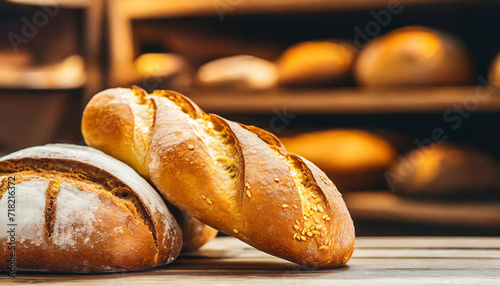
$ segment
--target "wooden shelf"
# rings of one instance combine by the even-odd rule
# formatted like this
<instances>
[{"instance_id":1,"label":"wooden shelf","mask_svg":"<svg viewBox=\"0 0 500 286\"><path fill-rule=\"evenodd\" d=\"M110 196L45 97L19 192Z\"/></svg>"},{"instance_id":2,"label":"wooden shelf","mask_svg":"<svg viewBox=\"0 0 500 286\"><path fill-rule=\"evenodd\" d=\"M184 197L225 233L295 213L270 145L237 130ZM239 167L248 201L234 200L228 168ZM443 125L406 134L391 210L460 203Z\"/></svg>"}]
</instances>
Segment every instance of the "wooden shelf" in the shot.
<instances>
[{"instance_id":1,"label":"wooden shelf","mask_svg":"<svg viewBox=\"0 0 500 286\"><path fill-rule=\"evenodd\" d=\"M181 91L208 112L221 113L272 114L275 109L281 110L285 108L288 113L303 114L313 113L318 114L343 113L356 114L397 113L416 113L443 112L458 105L469 107L468 112L500 112L500 91L485 87L477 89L476 87L433 87L431 88L402 88L380 89L358 88L308 89L278 89L259 92L232 90L194 89Z\"/></svg>"},{"instance_id":2,"label":"wooden shelf","mask_svg":"<svg viewBox=\"0 0 500 286\"><path fill-rule=\"evenodd\" d=\"M493 200L473 201L438 201L424 200L401 197L390 193L389 191L385 192L369 192L345 193L344 198L350 212L354 220L361 220L365 219L383 221L417 223L436 225L449 225L471 227L479 227L497 229L500 227L500 199Z\"/></svg>"},{"instance_id":3,"label":"wooden shelf","mask_svg":"<svg viewBox=\"0 0 500 286\"><path fill-rule=\"evenodd\" d=\"M90 4L92 0L77 0L65 1L45 0L6 0L7 3L26 5L37 6L57 6L62 8L71 9L82 9L86 8L91 5Z\"/></svg>"},{"instance_id":4,"label":"wooden shelf","mask_svg":"<svg viewBox=\"0 0 500 286\"><path fill-rule=\"evenodd\" d=\"M255 14L268 13L285 13L324 12L386 8L391 1L385 0L357 0L353 1L335 0L245 0L236 1L216 0L196 0L186 1L166 0L162 1L152 0L134 1L136 0L120 0L124 8L123 12L136 19L147 18L172 17L210 16L233 15ZM467 0L400 0L400 5L405 6L427 4L448 3L452 4L461 3L493 2L486 0L479 1Z\"/></svg>"}]
</instances>

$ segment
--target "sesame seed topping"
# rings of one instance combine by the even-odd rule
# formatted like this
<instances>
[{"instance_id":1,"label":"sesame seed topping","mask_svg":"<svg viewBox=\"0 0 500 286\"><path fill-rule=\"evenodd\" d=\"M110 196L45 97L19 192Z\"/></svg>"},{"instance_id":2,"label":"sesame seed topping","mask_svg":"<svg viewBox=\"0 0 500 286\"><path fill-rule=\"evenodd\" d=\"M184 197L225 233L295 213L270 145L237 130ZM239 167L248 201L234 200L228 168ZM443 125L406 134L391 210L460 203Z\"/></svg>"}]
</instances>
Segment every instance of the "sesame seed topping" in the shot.
<instances>
[{"instance_id":1,"label":"sesame seed topping","mask_svg":"<svg viewBox=\"0 0 500 286\"><path fill-rule=\"evenodd\" d=\"M319 247L319 250L321 250L325 248L325 246L323 245Z\"/></svg>"},{"instance_id":2,"label":"sesame seed topping","mask_svg":"<svg viewBox=\"0 0 500 286\"><path fill-rule=\"evenodd\" d=\"M276 177L277 178L274 178L275 183L276 182L279 182L280 180L280 179Z\"/></svg>"},{"instance_id":3,"label":"sesame seed topping","mask_svg":"<svg viewBox=\"0 0 500 286\"><path fill-rule=\"evenodd\" d=\"M203 200L206 200L208 198L204 195L202 196Z\"/></svg>"},{"instance_id":4,"label":"sesame seed topping","mask_svg":"<svg viewBox=\"0 0 500 286\"><path fill-rule=\"evenodd\" d=\"M190 150L194 150L194 146L192 145L188 145L188 149Z\"/></svg>"},{"instance_id":5,"label":"sesame seed topping","mask_svg":"<svg viewBox=\"0 0 500 286\"><path fill-rule=\"evenodd\" d=\"M248 190L246 190L246 194L250 199L252 197L251 192Z\"/></svg>"},{"instance_id":6,"label":"sesame seed topping","mask_svg":"<svg viewBox=\"0 0 500 286\"><path fill-rule=\"evenodd\" d=\"M313 224L310 228L310 230L314 230L316 226L314 225Z\"/></svg>"},{"instance_id":7,"label":"sesame seed topping","mask_svg":"<svg viewBox=\"0 0 500 286\"><path fill-rule=\"evenodd\" d=\"M245 187L248 188L250 188L251 187L249 183L245 183Z\"/></svg>"},{"instance_id":8,"label":"sesame seed topping","mask_svg":"<svg viewBox=\"0 0 500 286\"><path fill-rule=\"evenodd\" d=\"M283 204L282 207L283 208L288 208L288 205L287 204Z\"/></svg>"},{"instance_id":9,"label":"sesame seed topping","mask_svg":"<svg viewBox=\"0 0 500 286\"><path fill-rule=\"evenodd\" d=\"M295 205L292 206L296 209L297 209L299 208Z\"/></svg>"},{"instance_id":10,"label":"sesame seed topping","mask_svg":"<svg viewBox=\"0 0 500 286\"><path fill-rule=\"evenodd\" d=\"M294 222L298 225L300 225L300 222L297 220Z\"/></svg>"},{"instance_id":11,"label":"sesame seed topping","mask_svg":"<svg viewBox=\"0 0 500 286\"><path fill-rule=\"evenodd\" d=\"M294 239L296 239L298 234L296 233L294 233L293 238Z\"/></svg>"},{"instance_id":12,"label":"sesame seed topping","mask_svg":"<svg viewBox=\"0 0 500 286\"><path fill-rule=\"evenodd\" d=\"M330 241L328 240L330 239L326 239L324 242L325 245L328 245Z\"/></svg>"},{"instance_id":13,"label":"sesame seed topping","mask_svg":"<svg viewBox=\"0 0 500 286\"><path fill-rule=\"evenodd\" d=\"M320 235L321 234L320 231L314 230L310 231L315 235Z\"/></svg>"},{"instance_id":14,"label":"sesame seed topping","mask_svg":"<svg viewBox=\"0 0 500 286\"><path fill-rule=\"evenodd\" d=\"M314 221L316 224L319 224L320 222L321 221L317 218L315 218Z\"/></svg>"},{"instance_id":15,"label":"sesame seed topping","mask_svg":"<svg viewBox=\"0 0 500 286\"><path fill-rule=\"evenodd\" d=\"M332 220L328 217L326 218L324 219L328 221Z\"/></svg>"},{"instance_id":16,"label":"sesame seed topping","mask_svg":"<svg viewBox=\"0 0 500 286\"><path fill-rule=\"evenodd\" d=\"M316 213L318 210L319 209L315 206L313 206L313 209Z\"/></svg>"},{"instance_id":17,"label":"sesame seed topping","mask_svg":"<svg viewBox=\"0 0 500 286\"><path fill-rule=\"evenodd\" d=\"M311 232L307 232L306 235L310 237L314 236L313 235L313 233Z\"/></svg>"},{"instance_id":18,"label":"sesame seed topping","mask_svg":"<svg viewBox=\"0 0 500 286\"><path fill-rule=\"evenodd\" d=\"M304 236L302 236L300 237L302 241L306 241L306 237Z\"/></svg>"},{"instance_id":19,"label":"sesame seed topping","mask_svg":"<svg viewBox=\"0 0 500 286\"><path fill-rule=\"evenodd\" d=\"M327 215L322 215L324 216L321 218L325 219L329 217Z\"/></svg>"},{"instance_id":20,"label":"sesame seed topping","mask_svg":"<svg viewBox=\"0 0 500 286\"><path fill-rule=\"evenodd\" d=\"M211 205L214 203L208 198L207 197L206 202Z\"/></svg>"},{"instance_id":21,"label":"sesame seed topping","mask_svg":"<svg viewBox=\"0 0 500 286\"><path fill-rule=\"evenodd\" d=\"M293 228L298 231L300 227L298 225L294 225Z\"/></svg>"},{"instance_id":22,"label":"sesame seed topping","mask_svg":"<svg viewBox=\"0 0 500 286\"><path fill-rule=\"evenodd\" d=\"M303 236L305 233L305 229L303 229L301 233Z\"/></svg>"},{"instance_id":23,"label":"sesame seed topping","mask_svg":"<svg viewBox=\"0 0 500 286\"><path fill-rule=\"evenodd\" d=\"M239 233L239 230L237 229L233 229L233 232L237 234Z\"/></svg>"},{"instance_id":24,"label":"sesame seed topping","mask_svg":"<svg viewBox=\"0 0 500 286\"><path fill-rule=\"evenodd\" d=\"M301 240L301 236L297 234L296 238L299 242Z\"/></svg>"},{"instance_id":25,"label":"sesame seed topping","mask_svg":"<svg viewBox=\"0 0 500 286\"><path fill-rule=\"evenodd\" d=\"M320 225L317 225L319 226L316 226L316 230L322 231L321 230L324 228Z\"/></svg>"},{"instance_id":26,"label":"sesame seed topping","mask_svg":"<svg viewBox=\"0 0 500 286\"><path fill-rule=\"evenodd\" d=\"M320 206L318 206L318 208L319 212L323 212L325 210Z\"/></svg>"}]
</instances>

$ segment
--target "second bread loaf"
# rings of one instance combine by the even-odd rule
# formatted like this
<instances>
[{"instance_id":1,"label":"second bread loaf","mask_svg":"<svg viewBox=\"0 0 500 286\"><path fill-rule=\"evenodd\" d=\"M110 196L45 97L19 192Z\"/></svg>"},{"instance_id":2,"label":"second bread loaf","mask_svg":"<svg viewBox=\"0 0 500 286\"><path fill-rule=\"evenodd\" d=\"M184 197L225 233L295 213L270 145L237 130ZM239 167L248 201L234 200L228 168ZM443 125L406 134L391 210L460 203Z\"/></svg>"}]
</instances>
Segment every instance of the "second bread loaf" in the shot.
<instances>
[{"instance_id":1,"label":"second bread loaf","mask_svg":"<svg viewBox=\"0 0 500 286\"><path fill-rule=\"evenodd\" d=\"M130 164L150 179L166 199L208 225L230 234L263 251L303 265L324 266L331 267L345 264L351 256L354 249L354 229L352 220L340 193L324 173L309 161L294 154L288 153L277 138L264 130L230 121L213 114L207 114L186 97L172 91L156 91L150 95L138 88L129 89L117 88L104 91L94 96L85 109L82 121L82 132L86 143Z\"/></svg>"}]
</instances>

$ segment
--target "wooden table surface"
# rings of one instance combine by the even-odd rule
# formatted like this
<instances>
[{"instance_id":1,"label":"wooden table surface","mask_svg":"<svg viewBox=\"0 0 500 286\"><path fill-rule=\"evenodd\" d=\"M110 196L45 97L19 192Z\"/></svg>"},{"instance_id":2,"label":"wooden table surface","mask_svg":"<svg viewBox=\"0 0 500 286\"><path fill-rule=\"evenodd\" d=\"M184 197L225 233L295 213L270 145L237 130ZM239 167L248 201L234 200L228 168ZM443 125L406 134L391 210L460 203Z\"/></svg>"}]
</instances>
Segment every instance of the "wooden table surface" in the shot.
<instances>
[{"instance_id":1,"label":"wooden table surface","mask_svg":"<svg viewBox=\"0 0 500 286\"><path fill-rule=\"evenodd\" d=\"M0 278L0 284L20 283L41 284L47 283L61 285L234 285L313 285L317 286L328 285L473 285L500 285L500 238L460 238L456 237L424 238L409 237L357 238L355 253L346 266L335 269L317 269L309 267L302 267L261 252L233 238L221 237L214 240L198 251L182 255L173 263L164 267L142 272L84 275L67 275L18 273L17 278L13 279L4 274Z\"/></svg>"}]
</instances>

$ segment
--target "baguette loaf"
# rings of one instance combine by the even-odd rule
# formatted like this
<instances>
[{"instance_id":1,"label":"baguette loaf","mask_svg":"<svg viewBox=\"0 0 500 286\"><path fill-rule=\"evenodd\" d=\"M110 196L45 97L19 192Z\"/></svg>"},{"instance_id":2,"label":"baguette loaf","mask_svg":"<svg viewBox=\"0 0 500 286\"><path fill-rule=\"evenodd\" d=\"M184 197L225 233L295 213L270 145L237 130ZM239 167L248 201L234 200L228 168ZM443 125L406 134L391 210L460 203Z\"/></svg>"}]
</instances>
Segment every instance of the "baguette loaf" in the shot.
<instances>
[{"instance_id":1,"label":"baguette loaf","mask_svg":"<svg viewBox=\"0 0 500 286\"><path fill-rule=\"evenodd\" d=\"M179 227L160 196L149 184L127 165L93 148L61 144L57 144L25 149L0 158L0 213L1 217L0 232L1 250L0 254L2 269L13 267L17 270L67 272L103 272L137 270L163 265L172 262L180 252L181 244L181 233ZM11 253L14 253L15 261L14 266L10 262ZM14 227L13 235L7 232Z\"/></svg>"},{"instance_id":2,"label":"baguette loaf","mask_svg":"<svg viewBox=\"0 0 500 286\"><path fill-rule=\"evenodd\" d=\"M230 121L213 114L206 114L188 98L171 91L156 91L151 94L135 87L131 89L118 88L106 90L94 96L85 109L82 121L82 132L85 140L88 144L124 161L149 178L166 199L203 222L270 254L304 265L331 267L346 264L354 249L354 228L350 215L340 194L335 186L321 170L304 158L288 153L277 138L264 130Z\"/></svg>"}]
</instances>

